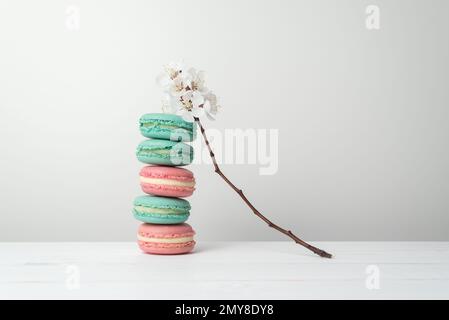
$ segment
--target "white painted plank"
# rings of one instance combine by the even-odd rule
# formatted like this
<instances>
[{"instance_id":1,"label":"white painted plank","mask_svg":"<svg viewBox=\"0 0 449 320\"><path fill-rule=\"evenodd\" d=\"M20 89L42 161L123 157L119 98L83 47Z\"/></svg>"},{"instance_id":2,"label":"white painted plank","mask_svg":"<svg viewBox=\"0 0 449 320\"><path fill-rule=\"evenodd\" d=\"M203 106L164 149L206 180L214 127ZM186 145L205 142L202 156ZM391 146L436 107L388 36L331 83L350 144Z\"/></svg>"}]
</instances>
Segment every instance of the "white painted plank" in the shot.
<instances>
[{"instance_id":1,"label":"white painted plank","mask_svg":"<svg viewBox=\"0 0 449 320\"><path fill-rule=\"evenodd\" d=\"M181 256L158 256L141 254L135 243L0 243L0 298L65 298L180 299L184 298L241 299L312 299L316 298L331 299L434 299L449 298L449 242L338 242L316 243L320 247L335 254L335 258L330 260L317 257L291 242L216 242L212 243L201 243L195 253ZM379 269L380 289L369 290L365 285L367 277L366 268L371 264ZM80 288L73 287L74 271L79 271Z\"/></svg>"}]
</instances>

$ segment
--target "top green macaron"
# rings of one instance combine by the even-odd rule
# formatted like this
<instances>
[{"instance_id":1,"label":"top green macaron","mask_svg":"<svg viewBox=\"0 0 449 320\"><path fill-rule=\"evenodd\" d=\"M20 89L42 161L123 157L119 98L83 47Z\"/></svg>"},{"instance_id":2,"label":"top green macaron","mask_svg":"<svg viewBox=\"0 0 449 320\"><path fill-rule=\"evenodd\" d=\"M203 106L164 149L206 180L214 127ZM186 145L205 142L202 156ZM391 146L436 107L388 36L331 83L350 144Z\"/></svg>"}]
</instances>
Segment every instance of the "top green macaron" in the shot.
<instances>
[{"instance_id":1,"label":"top green macaron","mask_svg":"<svg viewBox=\"0 0 449 320\"><path fill-rule=\"evenodd\" d=\"M142 135L149 138L177 141L193 141L196 137L196 123L184 121L180 116L172 114L156 113L149 113L142 116L139 121L140 130Z\"/></svg>"}]
</instances>

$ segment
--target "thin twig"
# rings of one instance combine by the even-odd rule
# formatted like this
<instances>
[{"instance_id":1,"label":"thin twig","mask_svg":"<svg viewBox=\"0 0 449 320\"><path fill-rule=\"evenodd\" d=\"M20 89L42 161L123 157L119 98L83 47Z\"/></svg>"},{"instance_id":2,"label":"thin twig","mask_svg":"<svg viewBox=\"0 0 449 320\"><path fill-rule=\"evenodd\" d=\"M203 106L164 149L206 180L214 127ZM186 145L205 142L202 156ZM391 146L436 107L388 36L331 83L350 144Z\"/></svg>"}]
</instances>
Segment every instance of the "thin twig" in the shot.
<instances>
[{"instance_id":1,"label":"thin twig","mask_svg":"<svg viewBox=\"0 0 449 320\"><path fill-rule=\"evenodd\" d=\"M289 230L284 229L277 225L272 222L257 210L247 198L244 194L242 190L236 187L224 174L220 169L216 160L214 152L213 152L209 142L204 128L201 123L199 118L195 117L195 121L198 125L207 147L215 168L215 172L236 192L253 212L257 216L265 222L270 227L275 229L293 239L296 243L301 245L305 247L321 257L330 258L332 257L332 255L323 250L315 247L302 240L295 235Z\"/></svg>"}]
</instances>

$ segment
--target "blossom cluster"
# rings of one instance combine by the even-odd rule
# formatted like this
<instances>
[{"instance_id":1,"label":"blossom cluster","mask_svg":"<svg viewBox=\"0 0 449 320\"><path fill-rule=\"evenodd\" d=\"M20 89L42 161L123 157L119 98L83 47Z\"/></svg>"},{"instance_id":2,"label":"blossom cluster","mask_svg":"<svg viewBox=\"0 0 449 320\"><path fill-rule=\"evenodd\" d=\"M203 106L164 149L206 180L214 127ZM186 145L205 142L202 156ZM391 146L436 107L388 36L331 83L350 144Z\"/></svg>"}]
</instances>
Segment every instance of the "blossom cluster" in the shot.
<instances>
[{"instance_id":1,"label":"blossom cluster","mask_svg":"<svg viewBox=\"0 0 449 320\"><path fill-rule=\"evenodd\" d=\"M213 121L220 107L217 103L217 96L205 86L205 75L203 71L198 71L193 68L186 69L182 63L170 63L165 68L165 72L158 76L157 81L160 86L164 89L164 97L162 103L163 111L167 113L173 113L181 115L187 121L192 122L196 118L200 118L205 115Z\"/></svg>"}]
</instances>

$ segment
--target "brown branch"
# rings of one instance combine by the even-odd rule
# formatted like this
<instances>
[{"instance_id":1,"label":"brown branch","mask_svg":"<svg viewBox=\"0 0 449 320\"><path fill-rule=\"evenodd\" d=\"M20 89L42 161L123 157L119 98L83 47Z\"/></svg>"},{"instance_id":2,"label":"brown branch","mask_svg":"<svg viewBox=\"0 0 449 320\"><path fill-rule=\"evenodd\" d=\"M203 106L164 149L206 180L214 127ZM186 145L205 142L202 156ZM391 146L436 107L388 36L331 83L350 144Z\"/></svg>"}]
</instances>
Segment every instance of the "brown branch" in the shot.
<instances>
[{"instance_id":1,"label":"brown branch","mask_svg":"<svg viewBox=\"0 0 449 320\"><path fill-rule=\"evenodd\" d=\"M323 250L315 247L302 240L295 235L289 230L286 230L277 225L272 222L257 210L247 198L244 194L242 190L236 187L224 174L220 169L216 160L214 152L213 152L207 137L205 130L200 121L199 118L195 117L195 122L198 124L211 158L213 162L215 168L215 172L238 194L246 204L253 212L257 216L270 226L269 227L273 228L289 237L298 244L299 244L310 250L321 257L330 258L332 257L332 255Z\"/></svg>"}]
</instances>

